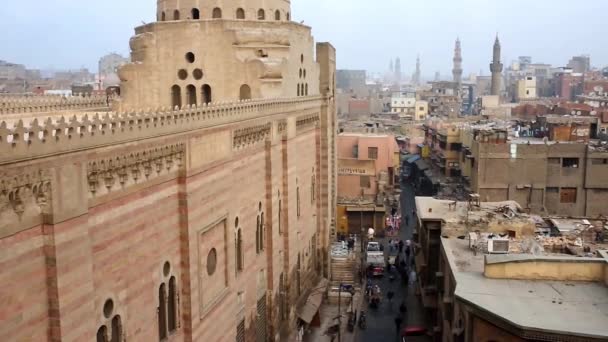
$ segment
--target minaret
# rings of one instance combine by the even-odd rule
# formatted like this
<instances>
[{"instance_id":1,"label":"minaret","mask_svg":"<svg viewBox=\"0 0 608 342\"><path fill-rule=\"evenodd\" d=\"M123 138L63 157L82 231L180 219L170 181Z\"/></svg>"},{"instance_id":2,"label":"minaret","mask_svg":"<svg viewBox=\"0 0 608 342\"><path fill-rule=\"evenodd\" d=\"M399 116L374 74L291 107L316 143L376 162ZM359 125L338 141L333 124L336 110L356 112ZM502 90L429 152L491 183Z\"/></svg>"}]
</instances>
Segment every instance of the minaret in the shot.
<instances>
[{"instance_id":1,"label":"minaret","mask_svg":"<svg viewBox=\"0 0 608 342\"><path fill-rule=\"evenodd\" d=\"M462 76L463 72L462 65L461 44L459 38L457 38L455 45L453 63L453 81L458 84L461 84L462 80Z\"/></svg>"},{"instance_id":2,"label":"minaret","mask_svg":"<svg viewBox=\"0 0 608 342\"><path fill-rule=\"evenodd\" d=\"M401 84L401 64L400 59L401 58L397 57L395 62L394 71L395 77L395 81L397 84Z\"/></svg>"},{"instance_id":3,"label":"minaret","mask_svg":"<svg viewBox=\"0 0 608 342\"><path fill-rule=\"evenodd\" d=\"M503 70L503 65L500 61L501 47L498 36L497 34L493 50L493 60L490 65L490 69L492 74L491 89L491 95L500 95L501 81L501 74Z\"/></svg>"},{"instance_id":4,"label":"minaret","mask_svg":"<svg viewBox=\"0 0 608 342\"><path fill-rule=\"evenodd\" d=\"M416 70L415 72L413 81L414 85L420 85L421 77L420 58L419 54L417 57L416 64Z\"/></svg>"}]
</instances>

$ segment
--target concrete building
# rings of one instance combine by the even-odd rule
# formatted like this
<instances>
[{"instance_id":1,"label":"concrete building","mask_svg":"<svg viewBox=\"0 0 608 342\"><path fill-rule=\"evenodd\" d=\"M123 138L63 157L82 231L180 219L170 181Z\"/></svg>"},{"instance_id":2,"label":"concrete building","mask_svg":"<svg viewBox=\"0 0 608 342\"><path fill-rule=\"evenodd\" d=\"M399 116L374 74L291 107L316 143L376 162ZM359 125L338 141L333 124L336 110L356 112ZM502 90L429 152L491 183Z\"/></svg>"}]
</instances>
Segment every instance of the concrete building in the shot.
<instances>
[{"instance_id":1,"label":"concrete building","mask_svg":"<svg viewBox=\"0 0 608 342\"><path fill-rule=\"evenodd\" d=\"M393 93L391 97L391 113L398 113L400 118L409 121L415 120L416 110L416 98L415 93L405 93L400 92L396 93Z\"/></svg>"},{"instance_id":2,"label":"concrete building","mask_svg":"<svg viewBox=\"0 0 608 342\"><path fill-rule=\"evenodd\" d=\"M532 76L526 76L525 78L518 81L517 84L517 101L533 99L537 98L537 90L536 77Z\"/></svg>"},{"instance_id":3,"label":"concrete building","mask_svg":"<svg viewBox=\"0 0 608 342\"><path fill-rule=\"evenodd\" d=\"M567 65L568 68L572 69L574 73L585 73L591 70L590 57L589 55L581 55L579 56L575 56L570 59Z\"/></svg>"},{"instance_id":4,"label":"concrete building","mask_svg":"<svg viewBox=\"0 0 608 342\"><path fill-rule=\"evenodd\" d=\"M385 188L393 185L395 177L398 173L399 162L395 163L395 154L400 153L394 136L390 134L383 134L371 132L367 133L345 133L338 134L337 144L338 148L338 192L341 198L350 200L362 198L369 200L375 200L379 194L385 190Z\"/></svg>"},{"instance_id":5,"label":"concrete building","mask_svg":"<svg viewBox=\"0 0 608 342\"><path fill-rule=\"evenodd\" d=\"M589 138L589 123L584 126L580 126L564 118L546 127L549 136L545 139L530 137L513 138L507 141L507 132L500 130L470 130L472 137L464 142L464 154L470 166L470 181L471 191L480 195L482 201L496 201L513 200L518 202L522 207L533 212L577 216L596 216L606 212L600 204L608 200L608 163L604 163L608 158L608 150L602 146L584 142ZM550 137L560 141L550 141Z\"/></svg>"},{"instance_id":6,"label":"concrete building","mask_svg":"<svg viewBox=\"0 0 608 342\"><path fill-rule=\"evenodd\" d=\"M336 87L346 93L356 96L358 98L364 98L370 95L366 85L366 70L346 70L342 69L336 71Z\"/></svg>"},{"instance_id":7,"label":"concrete building","mask_svg":"<svg viewBox=\"0 0 608 342\"><path fill-rule=\"evenodd\" d=\"M473 199L468 202L455 202L423 197L416 197L417 220L417 262L420 297L427 313L429 327L437 340L453 342L550 340L555 341L605 341L608 337L606 312L608 293L608 253L603 249L607 244L597 243L595 239L586 239L586 248L577 246L575 240L588 232L593 236L604 229L605 221L593 221L584 232L570 232L558 239L537 233L552 220L525 214L515 202L483 203ZM575 256L571 254L581 253L587 257Z\"/></svg>"},{"instance_id":8,"label":"concrete building","mask_svg":"<svg viewBox=\"0 0 608 342\"><path fill-rule=\"evenodd\" d=\"M22 80L26 78L26 70L25 66L20 64L10 63L6 61L0 60L0 80L11 80L22 79Z\"/></svg>"},{"instance_id":9,"label":"concrete building","mask_svg":"<svg viewBox=\"0 0 608 342\"><path fill-rule=\"evenodd\" d=\"M18 99L0 122L0 226L0 279L5 279L0 296L0 341L279 341L311 323L307 304L309 295L321 293L329 273L330 234L335 231L336 186L335 49L328 43L314 43L310 28L292 21L290 3L282 0L248 1L246 9L241 1L158 0L157 21L136 28L131 43L131 62L120 69L122 94L109 109L105 101L101 113L89 112L93 97L50 104L44 97Z\"/></svg>"},{"instance_id":10,"label":"concrete building","mask_svg":"<svg viewBox=\"0 0 608 342\"><path fill-rule=\"evenodd\" d=\"M428 103L427 101L419 100L418 99L415 103L415 121L424 121L427 117L429 112L429 108Z\"/></svg>"}]
</instances>

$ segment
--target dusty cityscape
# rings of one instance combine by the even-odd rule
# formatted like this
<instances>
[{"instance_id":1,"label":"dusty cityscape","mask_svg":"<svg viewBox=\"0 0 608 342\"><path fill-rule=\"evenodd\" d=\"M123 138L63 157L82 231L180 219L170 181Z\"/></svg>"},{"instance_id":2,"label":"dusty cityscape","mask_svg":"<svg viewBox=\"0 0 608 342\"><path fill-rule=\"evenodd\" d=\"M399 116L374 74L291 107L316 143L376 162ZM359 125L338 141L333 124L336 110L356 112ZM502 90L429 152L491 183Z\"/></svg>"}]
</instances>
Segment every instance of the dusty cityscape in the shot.
<instances>
[{"instance_id":1,"label":"dusty cityscape","mask_svg":"<svg viewBox=\"0 0 608 342\"><path fill-rule=\"evenodd\" d=\"M390 48L375 55L385 67L382 71L342 68L348 58L326 33L329 42L316 41L308 24L292 17L293 0L156 0L153 22L133 22L133 35L118 38L129 47L129 56L114 52L95 58L96 69L47 70L0 59L0 326L0 342L26 341L375 342L507 342L530 341L579 342L608 341L608 61L563 49L563 64L544 63L529 56L508 57L521 50L504 43L501 33L484 33L486 48L468 52L466 38L448 30L433 34L450 35L449 56L433 56L452 71L449 76L425 69L425 56L416 52L407 63ZM469 55L483 56L487 63L478 74L470 72ZM63 21L72 21L76 13L64 13Z\"/></svg>"}]
</instances>

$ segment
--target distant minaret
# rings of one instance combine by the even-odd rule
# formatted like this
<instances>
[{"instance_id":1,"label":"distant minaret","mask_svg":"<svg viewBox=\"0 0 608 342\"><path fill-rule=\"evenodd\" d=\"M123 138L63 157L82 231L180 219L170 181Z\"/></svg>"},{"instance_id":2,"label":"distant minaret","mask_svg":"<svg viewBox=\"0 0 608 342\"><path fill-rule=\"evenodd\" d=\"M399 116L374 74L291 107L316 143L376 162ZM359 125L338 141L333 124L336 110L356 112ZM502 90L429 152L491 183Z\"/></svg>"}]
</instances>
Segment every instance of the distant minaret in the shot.
<instances>
[{"instance_id":1,"label":"distant minaret","mask_svg":"<svg viewBox=\"0 0 608 342\"><path fill-rule=\"evenodd\" d=\"M500 95L501 81L501 74L503 70L503 65L500 60L501 51L501 47L498 36L497 34L493 50L493 60L490 65L490 69L492 73L491 90L491 95Z\"/></svg>"},{"instance_id":2,"label":"distant minaret","mask_svg":"<svg viewBox=\"0 0 608 342\"><path fill-rule=\"evenodd\" d=\"M416 62L416 70L415 72L413 81L414 85L420 85L421 79L421 74L420 61L420 57L418 54Z\"/></svg>"},{"instance_id":3,"label":"distant minaret","mask_svg":"<svg viewBox=\"0 0 608 342\"><path fill-rule=\"evenodd\" d=\"M463 75L462 63L461 44L459 38L457 38L455 45L453 63L453 71L452 69L453 77L453 81L457 83L457 84L461 84L462 82L462 73Z\"/></svg>"},{"instance_id":4,"label":"distant minaret","mask_svg":"<svg viewBox=\"0 0 608 342\"><path fill-rule=\"evenodd\" d=\"M395 77L395 81L397 84L401 84L401 64L400 59L401 58L397 57L395 62L394 71Z\"/></svg>"}]
</instances>

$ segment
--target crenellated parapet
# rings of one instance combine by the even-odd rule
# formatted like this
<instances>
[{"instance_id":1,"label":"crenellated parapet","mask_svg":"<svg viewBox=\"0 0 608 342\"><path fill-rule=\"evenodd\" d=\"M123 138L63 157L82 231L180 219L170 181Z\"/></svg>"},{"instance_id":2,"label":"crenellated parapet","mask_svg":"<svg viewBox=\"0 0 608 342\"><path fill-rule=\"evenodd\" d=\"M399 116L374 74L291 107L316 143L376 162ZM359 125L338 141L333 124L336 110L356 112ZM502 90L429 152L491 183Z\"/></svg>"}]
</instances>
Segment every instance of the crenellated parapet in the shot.
<instances>
[{"instance_id":1,"label":"crenellated parapet","mask_svg":"<svg viewBox=\"0 0 608 342\"><path fill-rule=\"evenodd\" d=\"M318 116L318 110L322 102L322 97L302 97L300 98L257 100L246 100L227 103L217 103L199 106L186 106L181 109L162 108L125 112L109 112L101 114L97 113L80 117L70 117L60 116L42 121L35 119L27 125L21 119L13 126L4 121L0 122L0 165L18 161L113 145L196 130L274 115L296 112L309 112L303 122L297 121L302 127Z\"/></svg>"},{"instance_id":2,"label":"crenellated parapet","mask_svg":"<svg viewBox=\"0 0 608 342\"><path fill-rule=\"evenodd\" d=\"M5 114L33 113L72 110L103 108L109 107L109 99L105 96L76 96L68 97L57 95L2 95L0 98L0 115Z\"/></svg>"}]
</instances>

